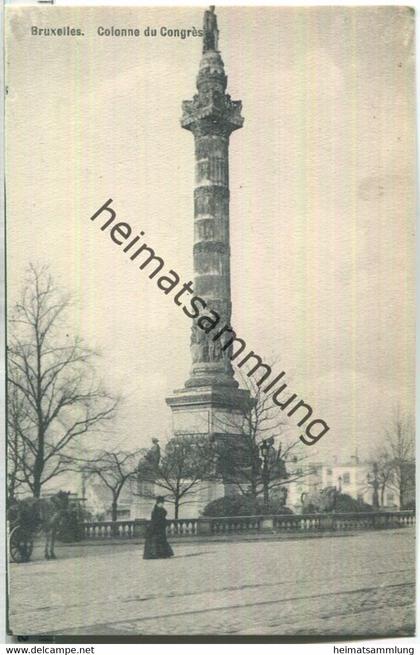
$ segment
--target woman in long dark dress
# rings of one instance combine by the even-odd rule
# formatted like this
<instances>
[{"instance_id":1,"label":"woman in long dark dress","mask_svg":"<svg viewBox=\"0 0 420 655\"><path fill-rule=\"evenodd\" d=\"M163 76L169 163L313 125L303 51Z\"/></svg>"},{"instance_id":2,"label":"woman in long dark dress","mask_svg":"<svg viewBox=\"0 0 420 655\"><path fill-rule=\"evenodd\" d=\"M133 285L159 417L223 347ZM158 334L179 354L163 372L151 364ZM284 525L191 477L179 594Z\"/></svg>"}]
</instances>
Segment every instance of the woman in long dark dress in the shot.
<instances>
[{"instance_id":1,"label":"woman in long dark dress","mask_svg":"<svg viewBox=\"0 0 420 655\"><path fill-rule=\"evenodd\" d=\"M158 497L157 499L151 515L151 520L147 530L144 548L143 559L155 559L172 557L174 554L172 549L166 538L166 518L167 512L163 506L164 502L164 497Z\"/></svg>"}]
</instances>

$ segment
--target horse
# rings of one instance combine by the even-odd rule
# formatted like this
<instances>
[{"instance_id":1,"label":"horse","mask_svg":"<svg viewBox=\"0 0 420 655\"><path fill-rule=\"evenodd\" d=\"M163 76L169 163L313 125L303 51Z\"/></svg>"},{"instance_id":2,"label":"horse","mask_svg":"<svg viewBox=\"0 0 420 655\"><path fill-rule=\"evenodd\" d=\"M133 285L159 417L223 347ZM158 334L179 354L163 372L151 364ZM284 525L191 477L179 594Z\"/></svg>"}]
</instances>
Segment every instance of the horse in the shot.
<instances>
[{"instance_id":1,"label":"horse","mask_svg":"<svg viewBox=\"0 0 420 655\"><path fill-rule=\"evenodd\" d=\"M45 537L45 547L44 551L45 559L56 559L54 550L56 534L59 527L63 520L67 517L69 506L69 498L70 492L60 491L49 497L39 498L36 504L40 519L41 527Z\"/></svg>"}]
</instances>

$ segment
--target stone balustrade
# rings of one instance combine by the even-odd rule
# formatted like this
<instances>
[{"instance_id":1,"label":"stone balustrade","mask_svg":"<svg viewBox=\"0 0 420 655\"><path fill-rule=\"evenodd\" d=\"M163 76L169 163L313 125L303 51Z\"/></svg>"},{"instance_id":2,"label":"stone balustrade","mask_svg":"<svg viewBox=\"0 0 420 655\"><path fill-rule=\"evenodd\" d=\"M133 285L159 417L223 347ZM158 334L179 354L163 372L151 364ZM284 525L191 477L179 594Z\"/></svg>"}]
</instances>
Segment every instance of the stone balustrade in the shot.
<instances>
[{"instance_id":1,"label":"stone balustrade","mask_svg":"<svg viewBox=\"0 0 420 655\"><path fill-rule=\"evenodd\" d=\"M83 529L84 539L110 539L114 538L129 539L134 537L134 527L135 521L131 520L121 520L116 522L108 521L87 522L83 523Z\"/></svg>"},{"instance_id":2,"label":"stone balustrade","mask_svg":"<svg viewBox=\"0 0 420 655\"><path fill-rule=\"evenodd\" d=\"M279 515L224 517L203 517L196 519L169 519L167 526L167 534L169 538L188 537L197 538L207 536L227 536L232 535L269 533L273 534L294 533L298 534L325 531L336 531L343 532L353 530L399 528L415 525L415 511L410 511L322 514L305 514L297 515L291 514ZM133 520L87 522L83 524L84 539L90 540L119 539L123 540L144 537L148 521L143 519Z\"/></svg>"},{"instance_id":3,"label":"stone balustrade","mask_svg":"<svg viewBox=\"0 0 420 655\"><path fill-rule=\"evenodd\" d=\"M167 529L167 533L168 537L189 536L197 536L197 526L199 519L172 519L168 520Z\"/></svg>"}]
</instances>

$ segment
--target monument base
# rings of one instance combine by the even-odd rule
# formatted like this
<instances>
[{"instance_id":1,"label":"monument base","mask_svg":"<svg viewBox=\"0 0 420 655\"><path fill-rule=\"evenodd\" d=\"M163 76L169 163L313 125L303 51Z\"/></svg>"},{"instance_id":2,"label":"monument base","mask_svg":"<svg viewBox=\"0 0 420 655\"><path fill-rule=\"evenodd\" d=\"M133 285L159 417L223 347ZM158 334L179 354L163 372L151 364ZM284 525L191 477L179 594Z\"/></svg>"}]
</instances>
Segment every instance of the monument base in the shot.
<instances>
[{"instance_id":1,"label":"monument base","mask_svg":"<svg viewBox=\"0 0 420 655\"><path fill-rule=\"evenodd\" d=\"M166 399L167 404L171 407L173 418L173 436L205 435L213 440L220 441L230 440L234 449L236 440L242 438L242 424L244 412L250 407L252 401L248 391L231 386L210 386L190 387L175 391L173 395ZM238 494L238 489L235 484L224 482L224 496L231 496Z\"/></svg>"},{"instance_id":2,"label":"monument base","mask_svg":"<svg viewBox=\"0 0 420 655\"><path fill-rule=\"evenodd\" d=\"M251 402L249 391L233 387L213 386L202 386L200 387L190 387L175 391L173 395L165 400L171 408L173 415L173 428L174 436L192 434L215 435L240 435L241 418Z\"/></svg>"}]
</instances>

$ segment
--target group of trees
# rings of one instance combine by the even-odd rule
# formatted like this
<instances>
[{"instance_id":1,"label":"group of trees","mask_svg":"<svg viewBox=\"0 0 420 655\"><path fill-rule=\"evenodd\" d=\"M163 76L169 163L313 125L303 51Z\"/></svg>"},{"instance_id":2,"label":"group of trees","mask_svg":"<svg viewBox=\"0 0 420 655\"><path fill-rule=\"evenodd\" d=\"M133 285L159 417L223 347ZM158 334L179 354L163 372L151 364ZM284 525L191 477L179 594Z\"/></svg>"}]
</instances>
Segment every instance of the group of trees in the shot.
<instances>
[{"instance_id":1,"label":"group of trees","mask_svg":"<svg viewBox=\"0 0 420 655\"><path fill-rule=\"evenodd\" d=\"M11 313L7 357L8 406L7 411L8 435L8 496L12 498L24 493L39 497L46 484L67 471L77 471L87 479L97 478L109 493L112 520L117 520L118 504L125 485L135 482L133 491L145 496L160 493L173 503L176 518L182 506L194 501L195 494L208 482L218 480L237 489L250 506L260 507L262 498L266 504L277 496L285 503L288 484L310 474L310 467L303 465L307 453L298 440L287 440L283 416L251 378L242 375L242 386L247 387L252 401L242 414L223 419L214 429L219 434L212 440L200 435L184 435L169 439L161 451L156 439L154 448L128 452L114 448L93 451L89 440L80 444L83 437L104 431L106 424L115 417L119 399L108 392L96 379L93 363L97 355L78 338L71 337L66 328L66 314L71 305L69 296L56 287L47 269L30 266L21 296ZM379 455L377 472L383 505L385 488L396 488L402 507L412 482L412 464L414 460L413 426L407 418L397 414L387 430L385 444ZM225 434L236 435L234 439L220 437Z\"/></svg>"}]
</instances>

